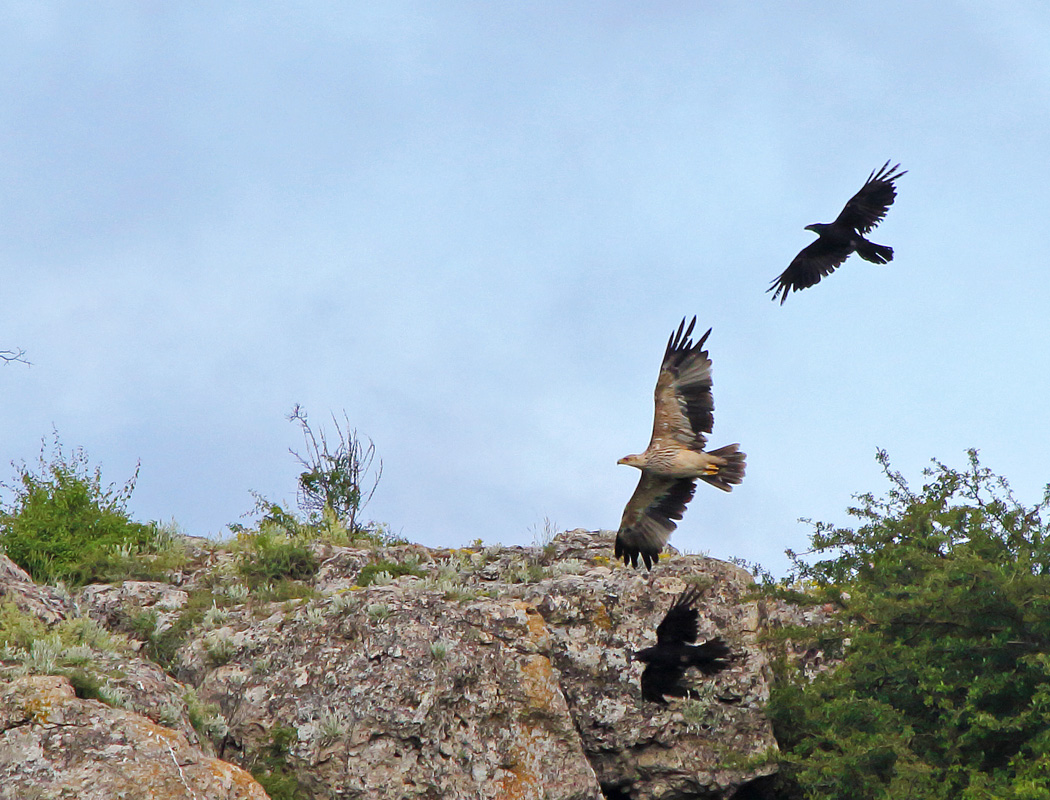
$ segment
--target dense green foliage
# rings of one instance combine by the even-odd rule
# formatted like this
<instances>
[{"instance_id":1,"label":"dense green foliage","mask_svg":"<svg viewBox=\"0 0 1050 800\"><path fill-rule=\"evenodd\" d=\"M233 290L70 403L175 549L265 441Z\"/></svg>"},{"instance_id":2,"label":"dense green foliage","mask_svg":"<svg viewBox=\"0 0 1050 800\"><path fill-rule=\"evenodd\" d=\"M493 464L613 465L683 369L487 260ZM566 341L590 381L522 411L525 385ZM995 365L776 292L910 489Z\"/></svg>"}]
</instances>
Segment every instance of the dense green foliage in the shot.
<instances>
[{"instance_id":1,"label":"dense green foliage","mask_svg":"<svg viewBox=\"0 0 1050 800\"><path fill-rule=\"evenodd\" d=\"M243 547L238 562L238 570L252 588L271 583L283 578L302 580L312 578L319 568L319 562L306 541L298 538L290 538L282 533L275 532L270 525L262 524L258 532L238 534Z\"/></svg>"},{"instance_id":2,"label":"dense green foliage","mask_svg":"<svg viewBox=\"0 0 1050 800\"><path fill-rule=\"evenodd\" d=\"M1040 504L1028 509L1016 501L1006 482L981 466L973 450L967 468L959 472L935 461L920 492L914 492L881 452L878 457L892 486L885 499L863 494L849 513L861 522L856 530L816 524L809 556L824 557L809 564L790 552L797 572L792 578L813 600L835 603L841 610L835 623L816 633L827 653L843 657L838 667L807 678L789 659L781 659L770 707L788 778L784 796L814 799L1050 800L1050 527L1041 518L1050 504L1050 486ZM789 631L798 641L807 632Z\"/></svg>"},{"instance_id":3,"label":"dense green foliage","mask_svg":"<svg viewBox=\"0 0 1050 800\"><path fill-rule=\"evenodd\" d=\"M15 485L2 485L12 497L0 507L0 548L39 582L65 581L73 586L127 576L128 564L144 553L157 553L168 544L168 537L156 525L133 522L127 514L126 505L133 491L138 472L120 489L102 486L100 468L91 466L81 448L66 456L56 438L50 460L41 455L38 471L24 465L19 467Z\"/></svg>"}]
</instances>

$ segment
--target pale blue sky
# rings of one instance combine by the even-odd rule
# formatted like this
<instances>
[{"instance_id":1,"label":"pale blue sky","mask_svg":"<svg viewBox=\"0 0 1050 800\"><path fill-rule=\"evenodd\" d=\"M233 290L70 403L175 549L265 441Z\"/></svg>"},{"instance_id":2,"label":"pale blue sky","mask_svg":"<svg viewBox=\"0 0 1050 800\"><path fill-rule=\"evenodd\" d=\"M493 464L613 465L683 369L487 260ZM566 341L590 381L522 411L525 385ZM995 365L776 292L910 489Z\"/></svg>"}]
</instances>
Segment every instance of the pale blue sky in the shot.
<instances>
[{"instance_id":1,"label":"pale blue sky","mask_svg":"<svg viewBox=\"0 0 1050 800\"><path fill-rule=\"evenodd\" d=\"M646 447L651 427L653 385L666 337L684 315L712 328L716 412L712 446L739 441L749 457L746 481L729 496L701 485L672 543L681 548L755 560L782 572L784 548L804 549L808 532L799 516L842 522L853 493L885 489L873 456L878 446L915 482L931 457L960 466L972 446L1031 503L1047 481L1050 336L1045 196L1050 174L1050 10L1038 3L890 2L872 6L820 3L306 3L34 3L0 2L0 347L24 347L33 367L1 366L0 460L32 460L53 425L67 446L83 446L108 480L121 483L143 462L131 509L138 519L175 519L187 533L217 536L252 507L251 489L278 501L293 501L299 432L284 416L300 402L318 425L341 411L378 446L385 474L366 515L423 544L529 543L547 518L560 528L615 528L638 475L615 459ZM906 168L896 204L872 237L898 253L887 267L851 259L823 283L776 306L764 290L812 236L803 226L832 219L869 173L888 158Z\"/></svg>"}]
</instances>

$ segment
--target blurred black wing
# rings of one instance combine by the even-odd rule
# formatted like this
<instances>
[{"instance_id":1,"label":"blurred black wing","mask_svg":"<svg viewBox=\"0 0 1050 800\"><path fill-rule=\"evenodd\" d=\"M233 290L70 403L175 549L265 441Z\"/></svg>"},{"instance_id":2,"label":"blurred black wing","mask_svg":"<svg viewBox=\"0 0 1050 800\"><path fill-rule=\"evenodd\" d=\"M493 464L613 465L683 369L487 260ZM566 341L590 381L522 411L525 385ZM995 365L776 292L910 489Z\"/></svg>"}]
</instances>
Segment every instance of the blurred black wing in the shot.
<instances>
[{"instance_id":1,"label":"blurred black wing","mask_svg":"<svg viewBox=\"0 0 1050 800\"><path fill-rule=\"evenodd\" d=\"M676 526L676 520L681 520L686 506L692 498L695 490L695 479L683 479L665 478L643 471L635 491L625 509L615 542L614 554L616 558L637 567L638 559L641 555L647 569L651 569Z\"/></svg>"},{"instance_id":2,"label":"blurred black wing","mask_svg":"<svg viewBox=\"0 0 1050 800\"><path fill-rule=\"evenodd\" d=\"M691 606L700 596L700 589L696 585L682 592L671 607L657 628L657 644L686 643L694 643L698 637L698 611Z\"/></svg>"}]
</instances>

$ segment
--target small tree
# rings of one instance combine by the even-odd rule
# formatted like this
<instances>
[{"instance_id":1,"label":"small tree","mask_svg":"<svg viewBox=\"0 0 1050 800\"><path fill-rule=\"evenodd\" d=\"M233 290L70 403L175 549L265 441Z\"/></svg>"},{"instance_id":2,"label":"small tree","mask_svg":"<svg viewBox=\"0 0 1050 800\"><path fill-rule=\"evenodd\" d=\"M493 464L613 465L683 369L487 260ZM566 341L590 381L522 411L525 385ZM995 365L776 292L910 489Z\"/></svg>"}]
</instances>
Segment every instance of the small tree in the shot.
<instances>
[{"instance_id":1,"label":"small tree","mask_svg":"<svg viewBox=\"0 0 1050 800\"><path fill-rule=\"evenodd\" d=\"M784 796L827 799L1050 800L1050 527L1041 519L1050 505L1050 486L1040 503L1027 509L1015 499L1006 481L980 466L976 451L969 451L969 466L960 472L935 461L920 492L912 489L880 450L878 459L892 487L885 499L864 493L849 513L863 523L855 530L816 524L809 554L824 557L810 564L789 551L796 571L791 580L842 609L834 626L810 632L841 652L842 663L810 680L782 658L769 709L795 791Z\"/></svg>"},{"instance_id":2,"label":"small tree","mask_svg":"<svg viewBox=\"0 0 1050 800\"><path fill-rule=\"evenodd\" d=\"M344 410L344 425L332 414L336 435L331 444L324 430L315 433L309 423L305 412L296 404L288 418L301 426L306 446L305 454L290 450L304 469L298 480L298 504L312 522L320 522L327 508L352 533L360 530L359 515L374 494L382 474L382 460L376 461L376 451L374 443L350 427L348 418Z\"/></svg>"}]
</instances>

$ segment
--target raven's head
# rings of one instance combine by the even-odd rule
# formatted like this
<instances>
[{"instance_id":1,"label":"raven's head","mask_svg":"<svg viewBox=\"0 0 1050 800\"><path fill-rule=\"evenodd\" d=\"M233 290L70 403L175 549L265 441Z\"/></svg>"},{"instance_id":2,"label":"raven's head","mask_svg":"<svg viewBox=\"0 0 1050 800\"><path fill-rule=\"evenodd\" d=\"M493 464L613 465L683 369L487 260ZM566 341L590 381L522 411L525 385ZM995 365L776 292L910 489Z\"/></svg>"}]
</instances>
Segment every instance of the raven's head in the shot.
<instances>
[{"instance_id":1,"label":"raven's head","mask_svg":"<svg viewBox=\"0 0 1050 800\"><path fill-rule=\"evenodd\" d=\"M813 223L805 227L805 230L811 231L819 235L821 235L825 230L831 226L831 223Z\"/></svg>"},{"instance_id":2,"label":"raven's head","mask_svg":"<svg viewBox=\"0 0 1050 800\"><path fill-rule=\"evenodd\" d=\"M647 664L652 658L654 651L658 648L654 647L651 647L636 651L628 651L628 661L639 661Z\"/></svg>"}]
</instances>

